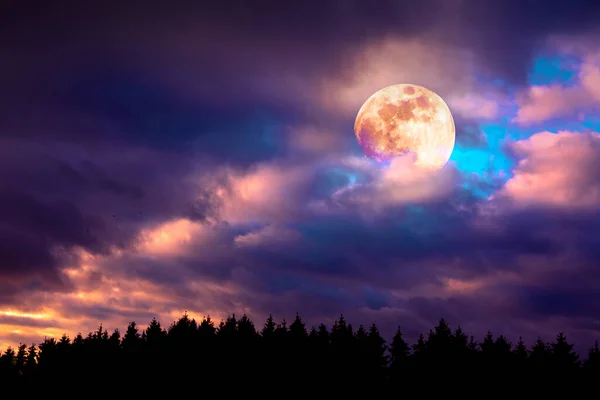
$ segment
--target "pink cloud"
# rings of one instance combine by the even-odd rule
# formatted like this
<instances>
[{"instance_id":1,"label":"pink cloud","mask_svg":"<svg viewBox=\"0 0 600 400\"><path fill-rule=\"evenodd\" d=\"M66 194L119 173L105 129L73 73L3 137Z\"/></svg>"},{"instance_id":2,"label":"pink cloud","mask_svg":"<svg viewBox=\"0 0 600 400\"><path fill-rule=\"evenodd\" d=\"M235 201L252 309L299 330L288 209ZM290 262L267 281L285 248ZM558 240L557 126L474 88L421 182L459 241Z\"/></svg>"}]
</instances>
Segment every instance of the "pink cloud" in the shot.
<instances>
[{"instance_id":1,"label":"pink cloud","mask_svg":"<svg viewBox=\"0 0 600 400\"><path fill-rule=\"evenodd\" d=\"M598 208L600 201L600 183L595 173L598 169L598 160L600 160L600 134L593 132L582 133L562 131L557 133L543 132L534 135L527 139L516 142L511 146L512 150L520 159L514 171L514 175L494 197L508 197L519 205L539 205L565 207L592 208Z\"/></svg>"},{"instance_id":2,"label":"pink cloud","mask_svg":"<svg viewBox=\"0 0 600 400\"><path fill-rule=\"evenodd\" d=\"M582 65L581 70L579 75L582 85L592 98L600 105L600 54L592 61Z\"/></svg>"},{"instance_id":3,"label":"pink cloud","mask_svg":"<svg viewBox=\"0 0 600 400\"><path fill-rule=\"evenodd\" d=\"M555 118L566 117L597 110L600 105L600 58L599 53L586 49L586 53L582 54L583 62L578 72L578 80L574 86L566 86L558 84L531 87L517 99L518 110L513 122L523 125L527 125L539 123Z\"/></svg>"},{"instance_id":4,"label":"pink cloud","mask_svg":"<svg viewBox=\"0 0 600 400\"><path fill-rule=\"evenodd\" d=\"M497 118L500 112L500 107L499 100L483 94L475 93L468 93L462 95L448 97L448 103L452 111L465 118L484 119L491 120Z\"/></svg>"},{"instance_id":5,"label":"pink cloud","mask_svg":"<svg viewBox=\"0 0 600 400\"><path fill-rule=\"evenodd\" d=\"M259 221L267 223L290 220L303 213L303 205L306 187L310 182L315 166L311 164L288 163L282 160L259 164L246 171L236 170L227 168L216 174L225 175L224 179L215 179L211 176L205 177L207 184L219 203L219 218L233 224L241 224Z\"/></svg>"},{"instance_id":6,"label":"pink cloud","mask_svg":"<svg viewBox=\"0 0 600 400\"><path fill-rule=\"evenodd\" d=\"M539 123L553 118L564 117L572 115L577 111L589 105L591 101L589 94L582 86L570 87L565 87L561 85L551 85L549 86L533 86L520 98L517 101L519 108L513 122L523 125Z\"/></svg>"}]
</instances>

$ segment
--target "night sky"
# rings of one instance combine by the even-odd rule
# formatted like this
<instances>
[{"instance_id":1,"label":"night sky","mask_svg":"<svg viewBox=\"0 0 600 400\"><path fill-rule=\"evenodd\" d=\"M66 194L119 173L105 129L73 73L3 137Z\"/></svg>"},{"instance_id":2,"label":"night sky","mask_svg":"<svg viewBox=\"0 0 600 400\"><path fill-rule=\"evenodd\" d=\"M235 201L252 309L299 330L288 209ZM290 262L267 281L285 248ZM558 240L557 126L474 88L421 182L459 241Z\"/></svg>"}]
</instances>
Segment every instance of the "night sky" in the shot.
<instances>
[{"instance_id":1,"label":"night sky","mask_svg":"<svg viewBox=\"0 0 600 400\"><path fill-rule=\"evenodd\" d=\"M579 0L261 1L226 0L210 2L123 2L43 2L9 1L0 11L0 348L95 329L101 322L106 329L123 328L133 320L145 326L154 316L167 325L187 310L196 319L208 315L217 321L232 313L247 313L260 327L267 314L291 320L298 311L310 326L344 316L353 324L376 322L387 339L400 324L410 341L444 317L479 339L489 330L531 343L538 334L548 341L560 330L581 349L600 339L600 132L600 2ZM363 102L378 89L397 83L420 84L438 93L449 105L456 123L456 145L449 163L435 174L418 174L402 157L391 167L365 158L353 132L354 119Z\"/></svg>"}]
</instances>

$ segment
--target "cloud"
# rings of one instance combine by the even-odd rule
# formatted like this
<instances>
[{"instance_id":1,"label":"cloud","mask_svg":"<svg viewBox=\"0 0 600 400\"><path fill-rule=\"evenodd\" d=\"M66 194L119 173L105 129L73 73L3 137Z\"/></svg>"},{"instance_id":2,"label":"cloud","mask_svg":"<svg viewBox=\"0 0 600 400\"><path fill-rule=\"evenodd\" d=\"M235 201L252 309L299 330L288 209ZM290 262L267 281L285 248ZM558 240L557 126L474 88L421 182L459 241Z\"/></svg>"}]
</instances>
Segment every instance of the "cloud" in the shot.
<instances>
[{"instance_id":1,"label":"cloud","mask_svg":"<svg viewBox=\"0 0 600 400\"><path fill-rule=\"evenodd\" d=\"M500 112L500 106L498 100L487 98L481 94L470 93L460 96L451 96L448 101L452 111L456 111L461 117L479 120L492 120L498 117Z\"/></svg>"},{"instance_id":2,"label":"cloud","mask_svg":"<svg viewBox=\"0 0 600 400\"><path fill-rule=\"evenodd\" d=\"M154 219L185 212L191 199L186 195L190 189L183 181L175 182L170 179L169 173L183 173L187 168L185 158L173 159L167 155L144 150L112 147L108 153L102 152L102 146L97 144L94 152L90 147L62 142L44 143L4 139L1 148L0 169L5 177L1 182L0 213L3 222L0 228L2 265L0 271L3 293L7 293L8 299L3 296L2 301L9 301L23 288L36 288L40 290L71 290L69 283L60 272L61 267L72 261L72 249L82 248L93 254L108 254L117 249L125 249L131 246L141 227Z\"/></svg>"},{"instance_id":3,"label":"cloud","mask_svg":"<svg viewBox=\"0 0 600 400\"><path fill-rule=\"evenodd\" d=\"M324 79L320 93L323 106L333 111L348 114L355 114L362 104L375 92L385 87L400 83L410 83L424 86L438 93L443 97L452 93L464 96L466 91L473 89L476 64L473 55L467 50L444 46L438 42L419 37L407 39L403 38L385 37L385 38L368 42L358 49L348 72L340 77Z\"/></svg>"},{"instance_id":4,"label":"cloud","mask_svg":"<svg viewBox=\"0 0 600 400\"><path fill-rule=\"evenodd\" d=\"M412 203L423 203L436 200L450 193L458 182L458 177L452 165L448 165L439 171L427 171L416 166L414 154L393 159L389 166L376 170L372 179L363 183L356 183L336 190L329 199L311 204L314 210L332 211L348 209L365 213L376 213L390 207L395 207Z\"/></svg>"},{"instance_id":5,"label":"cloud","mask_svg":"<svg viewBox=\"0 0 600 400\"><path fill-rule=\"evenodd\" d=\"M582 60L577 76L577 82L571 86L559 84L532 86L517 99L518 109L516 115L512 121L521 125L529 125L538 124L550 120L563 117L583 116L587 113L593 113L600 104L600 63L600 57L598 51L581 54Z\"/></svg>"},{"instance_id":6,"label":"cloud","mask_svg":"<svg viewBox=\"0 0 600 400\"><path fill-rule=\"evenodd\" d=\"M509 179L501 190L493 196L498 197L504 196L511 199L517 204L523 206L539 206L569 208L597 209L600 202L600 182L591 171L597 170L600 157L600 134L593 132L586 133L562 131L557 133L543 132L535 134L526 139L513 143L510 148L513 154L518 160L513 177Z\"/></svg>"},{"instance_id":7,"label":"cloud","mask_svg":"<svg viewBox=\"0 0 600 400\"><path fill-rule=\"evenodd\" d=\"M288 134L288 143L291 154L297 154L322 157L326 158L332 155L340 154L348 150L350 141L355 140L354 136L347 133L341 130L334 130L324 129L315 125L289 129Z\"/></svg>"},{"instance_id":8,"label":"cloud","mask_svg":"<svg viewBox=\"0 0 600 400\"><path fill-rule=\"evenodd\" d=\"M256 221L274 222L296 218L303 214L303 203L306 199L308 187L314 171L314 165L287 163L284 159L270 163L264 163L258 164L245 171L226 169L216 173L224 174L223 183L216 183L215 194L220 204L219 217L229 223L240 224ZM212 178L210 176L206 178L210 182Z\"/></svg>"},{"instance_id":9,"label":"cloud","mask_svg":"<svg viewBox=\"0 0 600 400\"><path fill-rule=\"evenodd\" d=\"M532 86L529 90L519 101L519 108L513 122L524 125L538 123L555 118L570 116L578 110L587 106L591 100L587 91L582 86L574 87L564 87L560 85L554 85L550 86Z\"/></svg>"},{"instance_id":10,"label":"cloud","mask_svg":"<svg viewBox=\"0 0 600 400\"><path fill-rule=\"evenodd\" d=\"M236 236L234 240L235 245L239 247L249 247L277 245L284 245L288 243L296 242L301 239L301 235L296 231L283 227L279 227L268 225L268 226L246 234Z\"/></svg>"}]
</instances>

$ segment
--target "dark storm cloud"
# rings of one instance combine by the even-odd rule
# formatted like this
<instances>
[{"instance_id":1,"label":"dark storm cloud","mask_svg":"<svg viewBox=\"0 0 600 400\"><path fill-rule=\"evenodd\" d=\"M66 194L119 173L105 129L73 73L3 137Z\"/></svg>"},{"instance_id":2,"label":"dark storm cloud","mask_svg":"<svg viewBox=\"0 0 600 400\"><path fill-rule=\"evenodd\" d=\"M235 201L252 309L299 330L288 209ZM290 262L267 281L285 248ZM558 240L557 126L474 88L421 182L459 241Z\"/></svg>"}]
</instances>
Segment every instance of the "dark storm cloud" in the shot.
<instances>
[{"instance_id":1,"label":"dark storm cloud","mask_svg":"<svg viewBox=\"0 0 600 400\"><path fill-rule=\"evenodd\" d=\"M544 317L545 316L581 317L592 318L598 316L600 312L598 288L593 290L577 289L566 290L559 285L540 288L530 287L523 291L521 304L531 314ZM598 276L600 271L595 271L594 276Z\"/></svg>"},{"instance_id":2,"label":"dark storm cloud","mask_svg":"<svg viewBox=\"0 0 600 400\"><path fill-rule=\"evenodd\" d=\"M0 172L3 177L0 187L0 256L3 260L0 266L0 275L4 278L2 289L14 294L20 289L29 290L68 289L70 283L58 274L58 268L71 263L69 252L77 246L93 254L109 254L113 248L126 248L133 243L140 227L154 220L185 213L192 190L179 180L173 180L171 174L180 177L187 170L185 160L143 150L98 147L92 150L88 147L63 145L55 143L36 143L24 141L3 140L0 161Z\"/></svg>"},{"instance_id":3,"label":"dark storm cloud","mask_svg":"<svg viewBox=\"0 0 600 400\"><path fill-rule=\"evenodd\" d=\"M503 215L502 220L493 222L501 228L495 232L482 232L473 225L481 217L473 211L464 210L461 214L452 204L452 199L426 206L409 207L392 210L374 221L368 222L343 218L331 218L319 219L300 225L296 228L310 239L310 245L303 246L304 251L296 256L317 271L362 279L372 275L374 270L385 271L379 285L391 284L406 287L413 284L414 273L412 265L418 265L426 261L446 260L457 257L465 261L467 270L460 273L474 274L485 273L498 268L512 269L516 258L524 254L553 255L561 249L557 241L539 236L534 226L521 216ZM398 264L404 265L406 270L401 279L390 281L388 273L397 273L403 269ZM482 258L487 259L489 265L478 262Z\"/></svg>"},{"instance_id":4,"label":"dark storm cloud","mask_svg":"<svg viewBox=\"0 0 600 400\"><path fill-rule=\"evenodd\" d=\"M197 5L192 4L143 6L135 2L118 6L98 4L94 7L74 2L55 4L43 3L34 8L15 4L3 13L6 56L1 67L0 95L11 99L11 108L37 119L51 120L55 114L79 109L72 118L95 115L122 128L123 135L146 135L162 143L187 139L197 133L193 128L223 120L241 107L248 113L248 104L261 109L278 109L284 99L296 114L303 112L302 82L312 77L345 76L350 55L369 40L386 36L406 37L420 35L442 39L445 45L472 48L486 66L519 82L524 81L532 53L549 33L586 31L598 18L600 7L593 2L582 0L572 2L552 1L543 3L515 1L495 2L427 0L422 2L380 1L375 4L361 1L311 1L291 4L273 1L248 4L240 1ZM13 127L22 123L15 120L12 110L2 108L3 122ZM44 115L31 106L56 110ZM242 132L228 132L227 137L236 137Z\"/></svg>"}]
</instances>

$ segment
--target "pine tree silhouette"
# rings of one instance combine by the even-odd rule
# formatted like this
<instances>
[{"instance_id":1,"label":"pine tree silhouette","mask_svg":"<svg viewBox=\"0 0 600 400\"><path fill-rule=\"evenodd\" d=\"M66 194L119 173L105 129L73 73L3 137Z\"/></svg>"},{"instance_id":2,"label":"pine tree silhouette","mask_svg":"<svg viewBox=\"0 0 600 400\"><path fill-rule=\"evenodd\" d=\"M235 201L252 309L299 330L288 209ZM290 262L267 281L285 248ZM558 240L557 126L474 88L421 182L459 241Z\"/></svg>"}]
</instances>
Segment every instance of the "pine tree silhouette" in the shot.
<instances>
[{"instance_id":1,"label":"pine tree silhouette","mask_svg":"<svg viewBox=\"0 0 600 400\"><path fill-rule=\"evenodd\" d=\"M247 315L244 314L237 323L237 333L239 338L243 340L253 340L257 337L257 333L253 322L249 319Z\"/></svg>"},{"instance_id":2,"label":"pine tree silhouette","mask_svg":"<svg viewBox=\"0 0 600 400\"><path fill-rule=\"evenodd\" d=\"M295 318L289 327L289 345L287 350L287 354L289 358L289 371L290 377L295 376L299 379L304 380L308 379L310 366L312 361L310 358L309 348L308 333L304 322L297 312Z\"/></svg>"},{"instance_id":3,"label":"pine tree silhouette","mask_svg":"<svg viewBox=\"0 0 600 400\"><path fill-rule=\"evenodd\" d=\"M428 337L426 348L427 357L431 367L441 369L445 369L450 368L452 360L453 346L453 337L452 332L446 320L441 318L438 324L430 333Z\"/></svg>"},{"instance_id":4,"label":"pine tree silhouette","mask_svg":"<svg viewBox=\"0 0 600 400\"><path fill-rule=\"evenodd\" d=\"M551 367L562 370L576 370L580 365L579 357L573 350L574 345L569 343L562 331L556 336L556 340L550 344L551 352Z\"/></svg>"},{"instance_id":5,"label":"pine tree silhouette","mask_svg":"<svg viewBox=\"0 0 600 400\"><path fill-rule=\"evenodd\" d=\"M381 334L375 323L372 324L369 329L367 338L369 345L368 359L370 383L374 385L381 384L387 377L387 367L389 363L389 356L386 354L388 349L386 341Z\"/></svg>"},{"instance_id":6,"label":"pine tree silhouette","mask_svg":"<svg viewBox=\"0 0 600 400\"><path fill-rule=\"evenodd\" d=\"M308 335L305 324L302 319L297 312L295 318L295 319L290 326L290 338L296 341L300 340L304 340Z\"/></svg>"},{"instance_id":7,"label":"pine tree silhouette","mask_svg":"<svg viewBox=\"0 0 600 400\"><path fill-rule=\"evenodd\" d=\"M9 346L2 355L0 359L0 374L7 380L15 381L18 374L15 366L16 362L16 354L14 350Z\"/></svg>"},{"instance_id":8,"label":"pine tree silhouette","mask_svg":"<svg viewBox=\"0 0 600 400\"><path fill-rule=\"evenodd\" d=\"M416 344L412 345L413 357L413 366L417 368L426 368L430 367L430 362L427 356L427 344L425 340L424 335L421 333L418 338Z\"/></svg>"},{"instance_id":9,"label":"pine tree silhouette","mask_svg":"<svg viewBox=\"0 0 600 400\"><path fill-rule=\"evenodd\" d=\"M154 317L150 323L144 331L144 340L147 348L156 351L166 345L167 332L163 329L159 321Z\"/></svg>"},{"instance_id":10,"label":"pine tree silhouette","mask_svg":"<svg viewBox=\"0 0 600 400\"><path fill-rule=\"evenodd\" d=\"M24 375L26 376L28 381L32 381L35 377L37 366L37 353L38 355L37 347L34 343L28 347L27 352L27 357L25 362L24 371Z\"/></svg>"},{"instance_id":11,"label":"pine tree silhouette","mask_svg":"<svg viewBox=\"0 0 600 400\"><path fill-rule=\"evenodd\" d=\"M270 339L274 336L276 328L277 327L271 314L270 313L265 323L261 332L261 336L266 339Z\"/></svg>"},{"instance_id":12,"label":"pine tree silhouette","mask_svg":"<svg viewBox=\"0 0 600 400\"><path fill-rule=\"evenodd\" d=\"M389 348L390 358L390 377L392 381L399 381L407 368L410 366L410 347L403 337L403 333L399 325L396 332L393 337Z\"/></svg>"},{"instance_id":13,"label":"pine tree silhouette","mask_svg":"<svg viewBox=\"0 0 600 400\"><path fill-rule=\"evenodd\" d=\"M550 367L550 360L551 362L550 354L550 350L547 344L546 344L539 336L530 350L528 359L530 367L533 369L545 369Z\"/></svg>"},{"instance_id":14,"label":"pine tree silhouette","mask_svg":"<svg viewBox=\"0 0 600 400\"><path fill-rule=\"evenodd\" d=\"M510 370L511 366L513 365L512 360L512 344L507 340L505 336L501 335L494 341L494 357L495 363L494 367L496 370L505 371Z\"/></svg>"},{"instance_id":15,"label":"pine tree silhouette","mask_svg":"<svg viewBox=\"0 0 600 400\"><path fill-rule=\"evenodd\" d=\"M495 348L494 344L495 342L492 333L488 331L479 345L480 353L480 357L483 368L490 368L494 365L495 359Z\"/></svg>"},{"instance_id":16,"label":"pine tree silhouette","mask_svg":"<svg viewBox=\"0 0 600 400\"><path fill-rule=\"evenodd\" d=\"M24 344L20 344L17 350L15 358L15 373L20 376L23 374L26 361L27 357L27 346Z\"/></svg>"},{"instance_id":17,"label":"pine tree silhouette","mask_svg":"<svg viewBox=\"0 0 600 400\"><path fill-rule=\"evenodd\" d=\"M586 380L588 383L595 384L600 373L600 350L598 341L596 340L593 347L589 349L587 358L583 364L585 375Z\"/></svg>"},{"instance_id":18,"label":"pine tree silhouette","mask_svg":"<svg viewBox=\"0 0 600 400\"><path fill-rule=\"evenodd\" d=\"M525 343L520 336L512 352L513 355L514 367L522 371L526 369L528 364L528 350Z\"/></svg>"},{"instance_id":19,"label":"pine tree silhouette","mask_svg":"<svg viewBox=\"0 0 600 400\"><path fill-rule=\"evenodd\" d=\"M198 328L199 336L200 340L211 341L215 337L217 329L214 324L209 314L202 321ZM160 324L156 321L157 329L161 329Z\"/></svg>"},{"instance_id":20,"label":"pine tree silhouette","mask_svg":"<svg viewBox=\"0 0 600 400\"><path fill-rule=\"evenodd\" d=\"M454 368L462 371L471 370L476 360L476 345L470 342L469 338L459 325L454 331L452 337L452 356Z\"/></svg>"},{"instance_id":21,"label":"pine tree silhouette","mask_svg":"<svg viewBox=\"0 0 600 400\"><path fill-rule=\"evenodd\" d=\"M120 332L118 328L116 328L111 334L108 339L110 346L111 349L118 349L121 343L121 336Z\"/></svg>"},{"instance_id":22,"label":"pine tree silhouette","mask_svg":"<svg viewBox=\"0 0 600 400\"><path fill-rule=\"evenodd\" d=\"M479 345L458 326L453 332L444 318L430 331L426 341L422 333L411 351L399 327L388 346L374 323L367 329L363 324L355 331L342 314L329 331L323 323L307 331L305 323L298 313L288 329L285 319L278 325L270 315L259 334L249 316L243 315L238 321L233 313L216 328L208 316L198 324L185 313L165 331L155 318L142 330L133 321L128 325L122 338L117 328L109 335L102 325L85 337L79 333L72 340L65 334L58 339L46 338L39 344L6 349L0 356L0 382L19 385L26 383L46 388L56 387L56 383L68 380L87 387L115 388L152 386L166 388L179 383L202 379L212 383L225 379L235 385L246 387L267 381L292 387L299 385L319 390L350 385L356 390L366 388L377 394L386 388L398 391L405 390L417 375L436 376L462 373L463 377L475 376L482 371L486 374L475 381L497 389L521 390L516 386L559 389L568 389L567 385L594 385L600 371L600 349L596 341L582 367L578 356L562 332L548 345L539 337L529 351L520 337L513 349L509 340L502 335L495 337L490 331ZM449 383L448 389L476 389ZM587 379L573 380L577 375Z\"/></svg>"}]
</instances>

